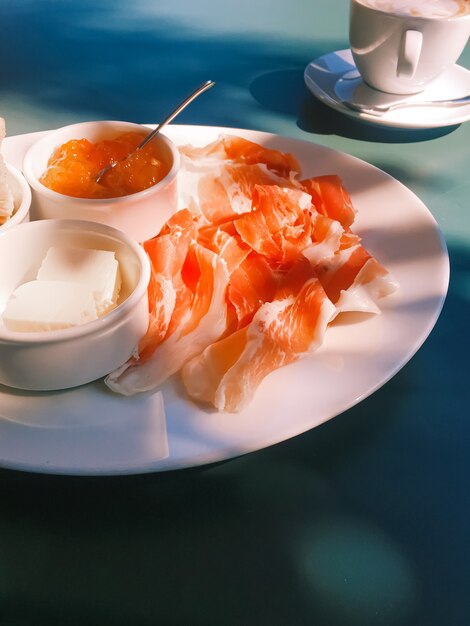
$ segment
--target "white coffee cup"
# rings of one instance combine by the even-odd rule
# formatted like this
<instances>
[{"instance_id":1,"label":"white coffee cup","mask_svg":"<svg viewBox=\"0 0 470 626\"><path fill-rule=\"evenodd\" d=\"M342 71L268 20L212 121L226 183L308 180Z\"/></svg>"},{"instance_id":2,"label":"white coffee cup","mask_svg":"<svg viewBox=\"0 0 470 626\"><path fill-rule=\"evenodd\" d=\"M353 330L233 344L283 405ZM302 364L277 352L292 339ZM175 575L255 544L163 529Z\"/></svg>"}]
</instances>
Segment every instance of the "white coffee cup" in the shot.
<instances>
[{"instance_id":1,"label":"white coffee cup","mask_svg":"<svg viewBox=\"0 0 470 626\"><path fill-rule=\"evenodd\" d=\"M351 0L350 9L350 29L349 36L351 51L357 68L365 82L370 86L381 91L396 94L411 94L420 92L458 60L470 36L470 0Z\"/></svg>"}]
</instances>

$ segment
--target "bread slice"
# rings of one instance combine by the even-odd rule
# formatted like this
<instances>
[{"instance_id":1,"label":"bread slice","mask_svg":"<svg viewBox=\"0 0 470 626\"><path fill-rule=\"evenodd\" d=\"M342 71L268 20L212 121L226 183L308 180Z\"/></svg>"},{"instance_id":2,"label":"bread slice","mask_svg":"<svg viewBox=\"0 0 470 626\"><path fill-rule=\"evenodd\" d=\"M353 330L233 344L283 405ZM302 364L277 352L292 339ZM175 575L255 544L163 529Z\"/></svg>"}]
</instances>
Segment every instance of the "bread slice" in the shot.
<instances>
[{"instance_id":1,"label":"bread slice","mask_svg":"<svg viewBox=\"0 0 470 626\"><path fill-rule=\"evenodd\" d=\"M12 214L14 210L14 201L12 192L8 184L8 173L1 150L1 146L5 135L5 120L0 117L0 225L4 223Z\"/></svg>"}]
</instances>

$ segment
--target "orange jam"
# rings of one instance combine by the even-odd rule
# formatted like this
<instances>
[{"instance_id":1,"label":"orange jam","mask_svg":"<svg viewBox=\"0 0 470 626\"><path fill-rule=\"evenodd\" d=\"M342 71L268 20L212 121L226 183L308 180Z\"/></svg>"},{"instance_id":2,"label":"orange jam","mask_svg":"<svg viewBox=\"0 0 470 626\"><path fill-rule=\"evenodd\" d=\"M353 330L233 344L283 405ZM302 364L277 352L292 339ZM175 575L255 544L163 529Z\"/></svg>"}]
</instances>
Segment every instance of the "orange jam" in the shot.
<instances>
[{"instance_id":1,"label":"orange jam","mask_svg":"<svg viewBox=\"0 0 470 626\"><path fill-rule=\"evenodd\" d=\"M105 140L93 143L86 139L73 139L63 144L54 151L48 162L48 168L39 181L50 189L65 195L82 198L90 198L94 199L119 197L139 192L156 184L169 172L170 164L166 163L158 152L158 143L151 141L135 154L120 163L145 137L147 133L135 132L127 132L109 140ZM115 167L107 172L99 184L95 180L100 170L111 162L119 162Z\"/></svg>"}]
</instances>

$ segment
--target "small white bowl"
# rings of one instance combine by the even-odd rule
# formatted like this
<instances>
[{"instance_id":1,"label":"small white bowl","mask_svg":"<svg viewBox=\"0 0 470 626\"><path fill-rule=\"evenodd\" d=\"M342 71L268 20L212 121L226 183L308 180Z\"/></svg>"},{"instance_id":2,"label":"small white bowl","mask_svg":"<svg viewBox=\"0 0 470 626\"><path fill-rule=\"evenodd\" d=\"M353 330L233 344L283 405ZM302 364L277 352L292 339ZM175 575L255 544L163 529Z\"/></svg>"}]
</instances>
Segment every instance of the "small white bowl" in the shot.
<instances>
[{"instance_id":1,"label":"small white bowl","mask_svg":"<svg viewBox=\"0 0 470 626\"><path fill-rule=\"evenodd\" d=\"M150 264L147 256L139 244L119 230L98 223L70 220L44 220L20 224L13 228L0 232L0 314L4 309L9 298L18 285L34 279L43 258L50 247L59 244L115 251L122 277L122 285L117 307L99 319L71 328L50 331L32 332L12 331L0 324L0 384L23 389L41 391L64 389L87 383L102 377L121 365L131 356L138 342L147 330L148 322L148 306L147 289L150 276Z\"/></svg>"},{"instance_id":2,"label":"small white bowl","mask_svg":"<svg viewBox=\"0 0 470 626\"><path fill-rule=\"evenodd\" d=\"M61 194L46 187L39 180L46 170L49 159L55 149L71 139L87 139L93 142L113 138L124 132L145 130L151 132L149 127L133 123L117 121L96 121L70 125L48 133L29 148L24 158L23 169L25 176L33 191L32 219L82 219L106 224L122 230L141 243L157 235L164 224L177 210L177 175L180 164L180 156L176 145L163 134L158 134L152 141L156 142L163 157L168 161L170 168L169 172L160 182L149 188L137 193L121 197L106 199L95 199L77 198Z\"/></svg>"},{"instance_id":3,"label":"small white bowl","mask_svg":"<svg viewBox=\"0 0 470 626\"><path fill-rule=\"evenodd\" d=\"M31 200L32 198L31 189L26 180L19 170L10 164L6 162L7 172L7 182L13 196L14 204L14 209L13 213L0 227L0 232L18 224L29 221L30 215Z\"/></svg>"}]
</instances>

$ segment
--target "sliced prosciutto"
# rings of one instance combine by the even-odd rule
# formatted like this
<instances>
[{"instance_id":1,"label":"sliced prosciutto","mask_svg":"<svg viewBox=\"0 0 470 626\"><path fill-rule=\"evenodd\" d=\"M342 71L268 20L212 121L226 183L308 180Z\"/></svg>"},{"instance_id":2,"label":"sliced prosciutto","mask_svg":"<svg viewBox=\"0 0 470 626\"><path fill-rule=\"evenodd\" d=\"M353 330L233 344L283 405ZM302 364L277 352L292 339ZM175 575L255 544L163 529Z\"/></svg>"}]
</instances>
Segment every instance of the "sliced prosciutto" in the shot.
<instances>
[{"instance_id":1,"label":"sliced prosciutto","mask_svg":"<svg viewBox=\"0 0 470 626\"><path fill-rule=\"evenodd\" d=\"M150 356L140 363L138 358L127 363L106 377L106 384L113 390L125 395L132 395L136 393L156 389L170 376L181 369L185 362L190 359L219 338L226 329L227 315L225 296L228 279L227 263L214 253L194 242L190 248L182 269L182 287L177 295L175 307L166 338L157 345Z\"/></svg>"},{"instance_id":2,"label":"sliced prosciutto","mask_svg":"<svg viewBox=\"0 0 470 626\"><path fill-rule=\"evenodd\" d=\"M319 213L337 221L346 229L350 227L354 221L356 213L349 195L343 186L340 178L335 175L325 175L303 180L300 183L301 188L311 196L313 205Z\"/></svg>"},{"instance_id":3,"label":"sliced prosciutto","mask_svg":"<svg viewBox=\"0 0 470 626\"><path fill-rule=\"evenodd\" d=\"M379 299L396 291L398 285L387 269L382 266L376 259L371 256L361 244L357 244L341 250L332 256L323 260L314 266L315 271L329 298L335 305L338 313L343 312L350 312L381 313L376 303Z\"/></svg>"},{"instance_id":4,"label":"sliced prosciutto","mask_svg":"<svg viewBox=\"0 0 470 626\"><path fill-rule=\"evenodd\" d=\"M223 222L251 210L251 198L254 187L259 184L264 185L276 184L285 187L296 187L291 180L280 177L271 171L264 164L235 164L231 162L225 162L203 161L194 163L183 159L180 175L180 195L179 204L181 208L188 207L195 215L199 215L202 223L215 224Z\"/></svg>"},{"instance_id":5,"label":"sliced prosciutto","mask_svg":"<svg viewBox=\"0 0 470 626\"><path fill-rule=\"evenodd\" d=\"M217 161L231 161L235 163L251 165L263 164L270 170L279 176L288 178L292 173L300 174L300 166L297 160L293 155L263 146L241 137L229 135L222 135L218 139L204 147L198 148L191 146L184 146L179 148L182 155L194 161L199 161L202 159L211 159Z\"/></svg>"},{"instance_id":6,"label":"sliced prosciutto","mask_svg":"<svg viewBox=\"0 0 470 626\"><path fill-rule=\"evenodd\" d=\"M141 362L149 357L167 334L174 311L177 297L177 291L181 289L181 271L189 250L190 243L196 236L196 227L193 216L186 209L175 214L166 224L159 236L144 242L144 248L150 260L151 270L151 276L148 289L149 313L149 327L139 346L139 358Z\"/></svg>"},{"instance_id":7,"label":"sliced prosciutto","mask_svg":"<svg viewBox=\"0 0 470 626\"><path fill-rule=\"evenodd\" d=\"M301 190L295 189L282 188L276 185L256 185L253 190L252 199L252 211L234 219L233 223L234 227L241 238L253 251L270 259L281 262L287 261L290 256L296 257L298 251L306 247L311 241L312 220L311 201L310 196Z\"/></svg>"},{"instance_id":8,"label":"sliced prosciutto","mask_svg":"<svg viewBox=\"0 0 470 626\"><path fill-rule=\"evenodd\" d=\"M252 250L241 238L234 227L234 223L230 222L220 226L200 228L198 242L209 249L225 260L229 277L226 294L227 314L227 327L225 334L239 328L249 322L260 305L273 296L277 283L275 273L266 260L259 255L254 254Z\"/></svg>"},{"instance_id":9,"label":"sliced prosciutto","mask_svg":"<svg viewBox=\"0 0 470 626\"><path fill-rule=\"evenodd\" d=\"M262 305L248 325L206 348L201 354L188 362L182 370L183 382L190 397L200 402L211 403L220 411L239 412L250 402L260 383L273 370L311 354L321 345L325 331L336 310L326 295L321 283L315 276L307 260L303 258L294 265L285 277L273 300Z\"/></svg>"},{"instance_id":10,"label":"sliced prosciutto","mask_svg":"<svg viewBox=\"0 0 470 626\"><path fill-rule=\"evenodd\" d=\"M279 282L279 271L272 268L266 259L260 255L251 252L230 276L227 291L227 301L232 314L228 330L235 330L241 328L250 322L256 312L264 303L272 300Z\"/></svg>"},{"instance_id":11,"label":"sliced prosciutto","mask_svg":"<svg viewBox=\"0 0 470 626\"><path fill-rule=\"evenodd\" d=\"M273 149L269 149L239 137L223 136L214 142L203 148L195 148L188 146L180 148L182 159L179 181L180 193L179 204L181 208L188 208L195 214L200 216L202 222L213 224L220 223L251 210L251 196L255 185L268 185L275 184L285 187L295 187L299 185L295 178L300 171L299 165L293 156Z\"/></svg>"},{"instance_id":12,"label":"sliced prosciutto","mask_svg":"<svg viewBox=\"0 0 470 626\"><path fill-rule=\"evenodd\" d=\"M331 257L340 249L344 241L345 232L340 222L332 219L313 211L312 208L312 223L311 242L301 251L309 260L313 265L325 258Z\"/></svg>"}]
</instances>

